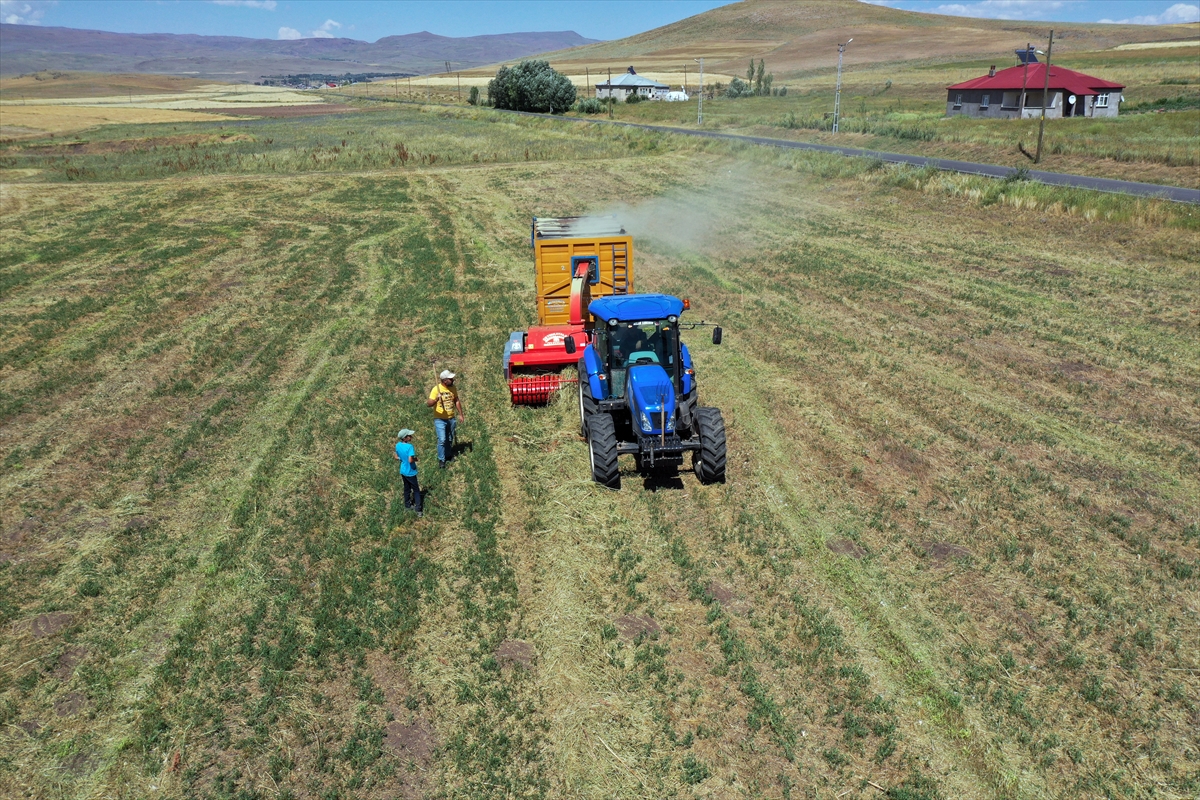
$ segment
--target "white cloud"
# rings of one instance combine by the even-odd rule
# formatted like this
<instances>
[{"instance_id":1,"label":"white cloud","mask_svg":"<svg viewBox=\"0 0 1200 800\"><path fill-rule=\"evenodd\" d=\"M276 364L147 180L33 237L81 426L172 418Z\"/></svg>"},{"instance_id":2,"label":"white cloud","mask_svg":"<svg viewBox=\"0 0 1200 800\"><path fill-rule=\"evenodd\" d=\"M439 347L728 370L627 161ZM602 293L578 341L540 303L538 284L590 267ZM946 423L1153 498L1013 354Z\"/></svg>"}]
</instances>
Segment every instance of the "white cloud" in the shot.
<instances>
[{"instance_id":1,"label":"white cloud","mask_svg":"<svg viewBox=\"0 0 1200 800\"><path fill-rule=\"evenodd\" d=\"M1144 15L1120 20L1102 19L1098 22L1105 23L1148 25L1158 25L1200 22L1200 6L1181 3L1176 3L1158 15Z\"/></svg>"},{"instance_id":2,"label":"white cloud","mask_svg":"<svg viewBox=\"0 0 1200 800\"><path fill-rule=\"evenodd\" d=\"M277 8L277 0L209 0L214 4L224 6L236 6L261 9L273 11Z\"/></svg>"},{"instance_id":3,"label":"white cloud","mask_svg":"<svg viewBox=\"0 0 1200 800\"><path fill-rule=\"evenodd\" d=\"M17 25L40 25L45 12L45 8L54 3L36 0L0 0L0 22Z\"/></svg>"},{"instance_id":4,"label":"white cloud","mask_svg":"<svg viewBox=\"0 0 1200 800\"><path fill-rule=\"evenodd\" d=\"M320 28L311 32L311 38L335 38L332 31L341 28L341 24L331 19L327 19Z\"/></svg>"},{"instance_id":5,"label":"white cloud","mask_svg":"<svg viewBox=\"0 0 1200 800\"><path fill-rule=\"evenodd\" d=\"M933 9L932 13L980 18L1011 20L1045 20L1053 18L1054 13L1073 0L982 0L978 2L942 4Z\"/></svg>"},{"instance_id":6,"label":"white cloud","mask_svg":"<svg viewBox=\"0 0 1200 800\"><path fill-rule=\"evenodd\" d=\"M302 34L298 29L287 27L280 27L278 35L278 39L283 40L296 40L310 38L336 38L334 31L343 27L341 23L331 19L327 19L318 29L310 31L308 35Z\"/></svg>"}]
</instances>

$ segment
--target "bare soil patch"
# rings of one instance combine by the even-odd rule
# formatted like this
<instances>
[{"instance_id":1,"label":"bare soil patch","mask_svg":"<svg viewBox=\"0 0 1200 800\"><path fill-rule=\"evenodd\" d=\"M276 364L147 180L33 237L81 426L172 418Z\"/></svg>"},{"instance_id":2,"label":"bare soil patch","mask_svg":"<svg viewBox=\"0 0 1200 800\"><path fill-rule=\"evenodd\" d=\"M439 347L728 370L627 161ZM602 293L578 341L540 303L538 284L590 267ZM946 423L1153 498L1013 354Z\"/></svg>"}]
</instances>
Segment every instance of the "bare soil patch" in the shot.
<instances>
[{"instance_id":1,"label":"bare soil patch","mask_svg":"<svg viewBox=\"0 0 1200 800\"><path fill-rule=\"evenodd\" d=\"M859 560L866 556L866 551L860 546L851 540L845 539L837 539L826 542L826 545L829 550L837 554L847 556Z\"/></svg>"},{"instance_id":2,"label":"bare soil patch","mask_svg":"<svg viewBox=\"0 0 1200 800\"><path fill-rule=\"evenodd\" d=\"M892 439L884 439L881 444L885 455L892 464L908 473L919 475L927 471L929 463L921 454L905 443Z\"/></svg>"},{"instance_id":3,"label":"bare soil patch","mask_svg":"<svg viewBox=\"0 0 1200 800\"><path fill-rule=\"evenodd\" d=\"M919 543L926 557L936 562L945 562L954 559L968 558L972 555L971 551L964 547L941 541L927 541Z\"/></svg>"},{"instance_id":4,"label":"bare soil patch","mask_svg":"<svg viewBox=\"0 0 1200 800\"><path fill-rule=\"evenodd\" d=\"M82 695L76 692L70 692L55 702L53 707L56 715L61 717L77 715L86 705L86 698Z\"/></svg>"},{"instance_id":5,"label":"bare soil patch","mask_svg":"<svg viewBox=\"0 0 1200 800\"><path fill-rule=\"evenodd\" d=\"M45 638L56 634L74 622L76 615L66 612L53 612L39 615L30 622L30 630L34 637L38 639Z\"/></svg>"},{"instance_id":6,"label":"bare soil patch","mask_svg":"<svg viewBox=\"0 0 1200 800\"><path fill-rule=\"evenodd\" d=\"M727 587L720 583L712 580L706 587L706 591L711 597L724 605L730 604L734 597L734 593L731 588Z\"/></svg>"},{"instance_id":7,"label":"bare soil patch","mask_svg":"<svg viewBox=\"0 0 1200 800\"><path fill-rule=\"evenodd\" d=\"M626 615L615 620L615 625L622 638L628 640L633 640L643 635L650 636L661 632L661 627L655 619L646 616Z\"/></svg>"},{"instance_id":8,"label":"bare soil patch","mask_svg":"<svg viewBox=\"0 0 1200 800\"><path fill-rule=\"evenodd\" d=\"M1079 382L1092 381L1096 368L1093 366L1081 361L1064 361L1058 363L1054 366L1054 370L1063 376L1071 380Z\"/></svg>"},{"instance_id":9,"label":"bare soil patch","mask_svg":"<svg viewBox=\"0 0 1200 800\"><path fill-rule=\"evenodd\" d=\"M387 725L383 745L398 757L405 761L410 759L420 765L429 764L436 746L436 741L433 729L428 720L418 716L412 724L405 724L399 721L393 721Z\"/></svg>"},{"instance_id":10,"label":"bare soil patch","mask_svg":"<svg viewBox=\"0 0 1200 800\"><path fill-rule=\"evenodd\" d=\"M81 646L69 646L60 656L57 664L51 674L60 681L68 680L73 676L75 669L86 657L89 653L88 648Z\"/></svg>"},{"instance_id":11,"label":"bare soil patch","mask_svg":"<svg viewBox=\"0 0 1200 800\"><path fill-rule=\"evenodd\" d=\"M495 658L501 666L519 665L526 669L532 669L536 653L532 644L519 640L504 640L495 651Z\"/></svg>"}]
</instances>

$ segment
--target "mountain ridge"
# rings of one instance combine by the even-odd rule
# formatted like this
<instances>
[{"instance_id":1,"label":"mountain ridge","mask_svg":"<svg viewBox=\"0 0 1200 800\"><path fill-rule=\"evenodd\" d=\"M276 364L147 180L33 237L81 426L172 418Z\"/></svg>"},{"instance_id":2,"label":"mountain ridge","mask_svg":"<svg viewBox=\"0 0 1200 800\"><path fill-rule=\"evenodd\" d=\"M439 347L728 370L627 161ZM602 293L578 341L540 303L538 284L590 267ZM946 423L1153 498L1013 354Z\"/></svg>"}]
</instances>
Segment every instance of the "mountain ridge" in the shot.
<instances>
[{"instance_id":1,"label":"mountain ridge","mask_svg":"<svg viewBox=\"0 0 1200 800\"><path fill-rule=\"evenodd\" d=\"M268 75L304 73L377 72L421 74L444 71L446 61L463 70L536 54L599 42L570 31L500 33L468 37L445 37L427 31L382 37L374 43L342 37L278 40L192 34L130 34L60 27L0 24L0 40L5 56L0 65L0 74L10 76L45 70L74 70L96 72L169 74L228 79L253 80Z\"/></svg>"}]
</instances>

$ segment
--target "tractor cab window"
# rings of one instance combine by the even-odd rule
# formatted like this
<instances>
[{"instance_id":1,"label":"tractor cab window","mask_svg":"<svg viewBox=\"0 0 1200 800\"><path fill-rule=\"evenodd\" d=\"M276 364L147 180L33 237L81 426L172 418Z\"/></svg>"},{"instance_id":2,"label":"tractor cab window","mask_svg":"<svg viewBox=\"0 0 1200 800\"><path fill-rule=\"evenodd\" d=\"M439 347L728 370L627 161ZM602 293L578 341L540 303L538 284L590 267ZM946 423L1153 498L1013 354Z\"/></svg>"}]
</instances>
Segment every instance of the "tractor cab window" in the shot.
<instances>
[{"instance_id":1,"label":"tractor cab window","mask_svg":"<svg viewBox=\"0 0 1200 800\"><path fill-rule=\"evenodd\" d=\"M677 333L673 324L663 321L645 321L641 322L621 322L608 328L606 340L611 376L610 396L618 397L623 395L626 371L629 367L650 364L660 364L674 380L676 371Z\"/></svg>"}]
</instances>

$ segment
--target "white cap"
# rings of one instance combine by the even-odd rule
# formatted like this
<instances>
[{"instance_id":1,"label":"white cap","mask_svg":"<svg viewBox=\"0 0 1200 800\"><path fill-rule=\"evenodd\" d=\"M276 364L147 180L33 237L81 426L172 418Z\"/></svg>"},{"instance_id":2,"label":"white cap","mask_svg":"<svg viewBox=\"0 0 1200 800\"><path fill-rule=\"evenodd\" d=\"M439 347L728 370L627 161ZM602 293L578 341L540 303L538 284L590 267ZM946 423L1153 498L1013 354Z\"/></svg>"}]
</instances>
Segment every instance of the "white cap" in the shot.
<instances>
[{"instance_id":1,"label":"white cap","mask_svg":"<svg viewBox=\"0 0 1200 800\"><path fill-rule=\"evenodd\" d=\"M442 371L438 377L443 380L450 379L454 379L457 374L447 369Z\"/></svg>"},{"instance_id":2,"label":"white cap","mask_svg":"<svg viewBox=\"0 0 1200 800\"><path fill-rule=\"evenodd\" d=\"M399 431L396 437L401 440L407 437L415 434L414 430L405 428Z\"/></svg>"}]
</instances>

